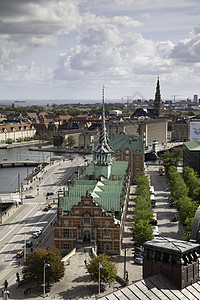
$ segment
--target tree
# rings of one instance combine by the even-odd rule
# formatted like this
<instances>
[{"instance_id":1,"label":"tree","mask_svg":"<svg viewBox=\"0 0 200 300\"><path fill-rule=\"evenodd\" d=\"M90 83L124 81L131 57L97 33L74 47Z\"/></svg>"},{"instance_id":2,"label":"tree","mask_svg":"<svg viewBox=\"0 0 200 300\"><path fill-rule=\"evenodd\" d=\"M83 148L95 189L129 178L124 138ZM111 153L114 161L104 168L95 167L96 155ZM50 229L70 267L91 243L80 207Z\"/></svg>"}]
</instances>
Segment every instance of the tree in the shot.
<instances>
[{"instance_id":1,"label":"tree","mask_svg":"<svg viewBox=\"0 0 200 300\"><path fill-rule=\"evenodd\" d=\"M110 261L108 256L104 253L95 257L86 264L86 267L88 271L90 274L91 278L94 282L98 282L99 280L99 265L100 263L102 267L100 270L100 281L106 283L111 283L115 281L116 280L117 270L115 265Z\"/></svg>"},{"instance_id":2,"label":"tree","mask_svg":"<svg viewBox=\"0 0 200 300\"><path fill-rule=\"evenodd\" d=\"M57 248L53 246L51 246L48 250L37 248L39 249L35 249L33 253L28 254L27 258L24 264L24 272L25 278L29 279L39 284L43 282L44 264L45 262L51 265L50 266L50 267L46 269L45 274L46 278L46 282L49 284L51 283L58 282L64 275L65 268L64 267L64 263L62 262L62 258Z\"/></svg>"},{"instance_id":3,"label":"tree","mask_svg":"<svg viewBox=\"0 0 200 300\"><path fill-rule=\"evenodd\" d=\"M134 236L135 241L138 245L142 245L145 242L154 238L153 234L153 230L150 224L149 225L149 220L138 220L138 222L134 224L132 228L135 238Z\"/></svg>"},{"instance_id":4,"label":"tree","mask_svg":"<svg viewBox=\"0 0 200 300\"><path fill-rule=\"evenodd\" d=\"M74 136L70 135L70 137L69 135L66 141L66 145L71 149L76 143Z\"/></svg>"},{"instance_id":5,"label":"tree","mask_svg":"<svg viewBox=\"0 0 200 300\"><path fill-rule=\"evenodd\" d=\"M163 164L165 168L166 175L168 176L168 169L170 166L174 166L177 170L177 168L182 159L182 157L183 153L181 149L176 149L176 148L171 151L172 152L166 151L161 157L162 162L163 160Z\"/></svg>"}]
</instances>

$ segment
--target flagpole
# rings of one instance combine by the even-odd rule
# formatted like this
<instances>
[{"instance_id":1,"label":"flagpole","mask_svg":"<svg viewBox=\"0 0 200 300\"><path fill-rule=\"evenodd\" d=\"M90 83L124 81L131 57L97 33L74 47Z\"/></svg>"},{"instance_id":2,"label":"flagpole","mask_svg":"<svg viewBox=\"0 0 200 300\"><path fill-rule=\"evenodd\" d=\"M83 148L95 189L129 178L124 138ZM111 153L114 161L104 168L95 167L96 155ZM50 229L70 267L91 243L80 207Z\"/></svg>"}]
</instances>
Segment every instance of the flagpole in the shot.
<instances>
[{"instance_id":1,"label":"flagpole","mask_svg":"<svg viewBox=\"0 0 200 300\"><path fill-rule=\"evenodd\" d=\"M99 295L101 291L100 290L100 261L99 264Z\"/></svg>"},{"instance_id":2,"label":"flagpole","mask_svg":"<svg viewBox=\"0 0 200 300\"><path fill-rule=\"evenodd\" d=\"M45 261L44 264L44 268L43 281L43 285L44 283L43 288L43 293L45 296Z\"/></svg>"}]
</instances>

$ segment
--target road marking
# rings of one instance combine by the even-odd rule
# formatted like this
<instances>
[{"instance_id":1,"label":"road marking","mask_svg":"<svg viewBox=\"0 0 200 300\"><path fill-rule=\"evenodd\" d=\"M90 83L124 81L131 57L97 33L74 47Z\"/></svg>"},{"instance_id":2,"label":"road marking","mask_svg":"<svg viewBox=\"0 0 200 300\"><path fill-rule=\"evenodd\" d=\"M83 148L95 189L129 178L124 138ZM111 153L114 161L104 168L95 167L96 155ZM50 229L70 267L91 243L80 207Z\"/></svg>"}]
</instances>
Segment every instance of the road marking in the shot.
<instances>
[{"instance_id":1,"label":"road marking","mask_svg":"<svg viewBox=\"0 0 200 300\"><path fill-rule=\"evenodd\" d=\"M24 219L30 214L35 207L33 207L22 219L22 220L15 225L9 232L5 235L4 236L1 240L0 238L0 243L3 239L4 241L4 237L5 239L13 230L14 229L20 224L21 224Z\"/></svg>"}]
</instances>

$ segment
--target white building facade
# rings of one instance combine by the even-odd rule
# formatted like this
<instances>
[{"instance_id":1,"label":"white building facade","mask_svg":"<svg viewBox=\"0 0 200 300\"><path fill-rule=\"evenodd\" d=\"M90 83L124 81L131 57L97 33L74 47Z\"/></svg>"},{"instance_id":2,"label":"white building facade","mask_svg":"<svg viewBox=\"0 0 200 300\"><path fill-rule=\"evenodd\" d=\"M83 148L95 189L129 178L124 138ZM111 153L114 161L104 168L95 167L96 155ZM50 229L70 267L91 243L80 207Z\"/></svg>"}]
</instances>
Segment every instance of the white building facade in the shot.
<instances>
[{"instance_id":1,"label":"white building facade","mask_svg":"<svg viewBox=\"0 0 200 300\"><path fill-rule=\"evenodd\" d=\"M4 144L7 143L8 140L14 142L16 142L22 139L31 138L35 135L36 131L36 130L32 124L28 123L20 123L18 124L0 124L0 144Z\"/></svg>"}]
</instances>

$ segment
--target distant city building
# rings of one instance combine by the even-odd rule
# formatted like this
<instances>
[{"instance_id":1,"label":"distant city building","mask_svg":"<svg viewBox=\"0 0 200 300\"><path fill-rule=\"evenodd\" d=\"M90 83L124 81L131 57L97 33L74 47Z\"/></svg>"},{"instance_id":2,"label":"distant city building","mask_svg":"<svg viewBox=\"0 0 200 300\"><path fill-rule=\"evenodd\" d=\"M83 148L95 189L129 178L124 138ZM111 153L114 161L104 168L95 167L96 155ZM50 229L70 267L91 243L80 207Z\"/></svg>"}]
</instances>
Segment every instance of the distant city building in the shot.
<instances>
[{"instance_id":1,"label":"distant city building","mask_svg":"<svg viewBox=\"0 0 200 300\"><path fill-rule=\"evenodd\" d=\"M116 161L112 159L112 150L107 142L105 122L104 101L104 88L103 91L103 110L102 125L100 131L99 140L97 145L94 150L94 159L92 163L87 166L81 175L78 174L78 179L68 186L68 191L64 192L63 195L59 195L58 206L58 217L54 227L54 241L55 245L63 254L69 252L74 248L80 245L94 245L98 252L105 252L111 254L120 254L121 248L122 238L130 187L130 174L128 161Z\"/></svg>"},{"instance_id":2,"label":"distant city building","mask_svg":"<svg viewBox=\"0 0 200 300\"><path fill-rule=\"evenodd\" d=\"M172 122L172 127L171 138L172 142L178 142L183 141L185 142L189 140L189 126L190 128L189 120L184 118L177 118L176 120Z\"/></svg>"},{"instance_id":3,"label":"distant city building","mask_svg":"<svg viewBox=\"0 0 200 300\"><path fill-rule=\"evenodd\" d=\"M193 99L194 103L198 103L198 95L195 94L193 97Z\"/></svg>"},{"instance_id":4,"label":"distant city building","mask_svg":"<svg viewBox=\"0 0 200 300\"><path fill-rule=\"evenodd\" d=\"M109 113L110 116L114 115L112 116L117 116L122 115L122 111L120 110L111 110Z\"/></svg>"},{"instance_id":5,"label":"distant city building","mask_svg":"<svg viewBox=\"0 0 200 300\"><path fill-rule=\"evenodd\" d=\"M199 121L197 120L194 120L190 121L190 141L199 141L200 143L200 119Z\"/></svg>"}]
</instances>

